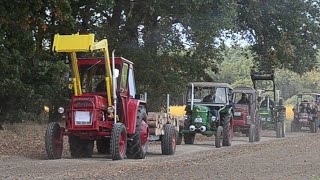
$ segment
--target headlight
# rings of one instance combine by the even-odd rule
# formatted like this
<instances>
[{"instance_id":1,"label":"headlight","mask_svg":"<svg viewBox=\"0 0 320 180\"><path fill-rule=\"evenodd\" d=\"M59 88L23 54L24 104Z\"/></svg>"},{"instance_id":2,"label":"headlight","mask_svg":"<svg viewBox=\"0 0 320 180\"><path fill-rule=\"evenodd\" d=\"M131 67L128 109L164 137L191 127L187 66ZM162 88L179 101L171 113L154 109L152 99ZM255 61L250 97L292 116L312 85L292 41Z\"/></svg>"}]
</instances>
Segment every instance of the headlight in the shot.
<instances>
[{"instance_id":1,"label":"headlight","mask_svg":"<svg viewBox=\"0 0 320 180\"><path fill-rule=\"evenodd\" d=\"M247 120L251 120L251 116L247 116Z\"/></svg>"},{"instance_id":2,"label":"headlight","mask_svg":"<svg viewBox=\"0 0 320 180\"><path fill-rule=\"evenodd\" d=\"M211 119L212 121L216 121L217 117L216 119L216 116L212 116Z\"/></svg>"},{"instance_id":3,"label":"headlight","mask_svg":"<svg viewBox=\"0 0 320 180\"><path fill-rule=\"evenodd\" d=\"M108 107L107 111L109 112L107 113L111 113L114 112L114 108L112 107Z\"/></svg>"},{"instance_id":4,"label":"headlight","mask_svg":"<svg viewBox=\"0 0 320 180\"><path fill-rule=\"evenodd\" d=\"M62 114L63 112L64 114L64 108L63 107L59 107L58 109L58 113Z\"/></svg>"}]
</instances>

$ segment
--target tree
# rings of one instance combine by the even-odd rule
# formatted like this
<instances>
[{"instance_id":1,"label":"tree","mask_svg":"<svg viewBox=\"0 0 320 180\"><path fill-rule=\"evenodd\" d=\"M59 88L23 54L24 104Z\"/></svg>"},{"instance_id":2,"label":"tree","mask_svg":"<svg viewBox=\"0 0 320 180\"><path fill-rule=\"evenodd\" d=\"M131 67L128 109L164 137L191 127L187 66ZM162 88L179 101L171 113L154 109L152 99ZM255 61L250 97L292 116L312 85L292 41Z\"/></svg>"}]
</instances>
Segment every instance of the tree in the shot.
<instances>
[{"instance_id":1,"label":"tree","mask_svg":"<svg viewBox=\"0 0 320 180\"><path fill-rule=\"evenodd\" d=\"M317 0L292 0L288 1L268 0L238 0L238 23L245 36L251 39L252 49L257 55L255 59L260 65L269 67L272 66L288 69L301 74L312 69L316 60L317 49L316 48L319 43L319 21L320 13L319 8L320 2Z\"/></svg>"}]
</instances>

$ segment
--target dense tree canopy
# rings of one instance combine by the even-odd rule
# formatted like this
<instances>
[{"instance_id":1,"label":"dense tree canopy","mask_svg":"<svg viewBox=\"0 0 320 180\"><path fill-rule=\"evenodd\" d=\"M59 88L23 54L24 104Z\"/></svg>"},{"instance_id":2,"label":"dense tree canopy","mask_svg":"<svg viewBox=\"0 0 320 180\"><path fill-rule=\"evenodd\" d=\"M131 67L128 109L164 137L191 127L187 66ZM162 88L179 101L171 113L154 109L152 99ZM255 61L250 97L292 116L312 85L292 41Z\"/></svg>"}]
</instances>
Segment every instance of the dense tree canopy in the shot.
<instances>
[{"instance_id":1,"label":"dense tree canopy","mask_svg":"<svg viewBox=\"0 0 320 180\"><path fill-rule=\"evenodd\" d=\"M148 92L149 101L148 110L158 110L165 100L165 94L170 93L174 100L178 99L187 81L201 81L224 80L235 85L243 83L250 84L247 81L243 82L241 76L247 74L249 65L257 63L281 67L300 73L304 73L312 68L315 62L319 38L319 2L308 0L273 1L257 0L224 0L201 1L197 0L165 0L161 1L151 0L99 0L95 1L63 0L44 0L14 1L2 0L0 4L0 112L0 121L7 120L11 121L36 120L44 105L49 106L53 116L54 109L68 100L67 83L64 79L64 75L68 70L68 66L63 63L61 55L54 54L50 51L54 34L94 33L98 40L107 38L110 45L110 50L116 49L116 55L125 57L135 62L135 72L139 93ZM242 34L251 44L245 51L236 53L229 57L227 52L236 50L225 49L226 45L220 35L226 32L237 32ZM219 78L214 74L219 72L219 63L225 64L227 70L221 69ZM245 71L235 71L233 75L229 69L238 66ZM240 61L237 57L243 57L247 58Z\"/></svg>"}]
</instances>

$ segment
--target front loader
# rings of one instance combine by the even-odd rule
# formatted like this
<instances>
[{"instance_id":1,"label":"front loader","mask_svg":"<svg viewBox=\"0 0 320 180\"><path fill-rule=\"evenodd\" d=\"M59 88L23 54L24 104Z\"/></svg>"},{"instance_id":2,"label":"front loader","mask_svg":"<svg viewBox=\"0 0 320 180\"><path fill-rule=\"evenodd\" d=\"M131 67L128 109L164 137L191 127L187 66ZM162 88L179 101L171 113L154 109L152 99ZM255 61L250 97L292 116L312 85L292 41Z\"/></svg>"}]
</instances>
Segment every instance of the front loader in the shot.
<instances>
[{"instance_id":1,"label":"front loader","mask_svg":"<svg viewBox=\"0 0 320 180\"><path fill-rule=\"evenodd\" d=\"M45 138L45 144L47 155L49 159L59 159L62 157L63 143L63 137L67 135L72 158L91 157L93 153L94 143L96 141L98 151L111 153L112 160L120 160L126 157L132 159L141 159L145 158L147 150L149 128L147 122L146 100L142 95L136 94L136 90L133 69L133 63L125 58L114 56L114 50L112 53L112 58L109 58L108 43L106 39L95 43L93 34L83 35L61 35L57 34L54 38L53 51L59 53L67 53L71 55L72 81L73 93L70 108L59 107L59 112L64 114L64 124L62 128L58 122L53 122L48 125ZM77 58L78 54L90 54L95 53L102 53L104 57L91 57Z\"/></svg>"}]
</instances>

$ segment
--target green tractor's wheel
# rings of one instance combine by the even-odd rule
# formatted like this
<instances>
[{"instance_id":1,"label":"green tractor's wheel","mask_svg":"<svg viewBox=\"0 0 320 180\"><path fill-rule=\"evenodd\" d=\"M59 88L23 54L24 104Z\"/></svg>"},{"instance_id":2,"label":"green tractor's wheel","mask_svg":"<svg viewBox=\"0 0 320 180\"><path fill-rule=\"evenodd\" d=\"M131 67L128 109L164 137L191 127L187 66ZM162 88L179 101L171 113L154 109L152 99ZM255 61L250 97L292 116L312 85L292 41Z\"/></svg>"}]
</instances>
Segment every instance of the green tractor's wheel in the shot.
<instances>
[{"instance_id":1,"label":"green tractor's wheel","mask_svg":"<svg viewBox=\"0 0 320 180\"><path fill-rule=\"evenodd\" d=\"M166 124L164 128L164 134L161 139L161 150L163 155L173 155L175 153L176 147L176 134L177 134L174 126L170 124Z\"/></svg>"},{"instance_id":2,"label":"green tractor's wheel","mask_svg":"<svg viewBox=\"0 0 320 180\"><path fill-rule=\"evenodd\" d=\"M223 127L221 126L219 126L216 133L215 138L215 144L216 148L220 148L222 145L223 133L222 135L223 131Z\"/></svg>"},{"instance_id":3,"label":"green tractor's wheel","mask_svg":"<svg viewBox=\"0 0 320 180\"><path fill-rule=\"evenodd\" d=\"M69 144L69 148L71 156L71 157L76 158L81 158L92 157L94 145L94 141L90 140L84 140L80 139L80 137L72 135L69 135L69 141L68 139Z\"/></svg>"},{"instance_id":4,"label":"green tractor's wheel","mask_svg":"<svg viewBox=\"0 0 320 180\"><path fill-rule=\"evenodd\" d=\"M254 142L255 136L255 125L251 124L253 125L250 125L249 132L249 142Z\"/></svg>"},{"instance_id":5,"label":"green tractor's wheel","mask_svg":"<svg viewBox=\"0 0 320 180\"><path fill-rule=\"evenodd\" d=\"M191 133L193 134L186 134L182 137L184 137L184 140L185 144L194 144L195 137L195 133Z\"/></svg>"},{"instance_id":6,"label":"green tractor's wheel","mask_svg":"<svg viewBox=\"0 0 320 180\"><path fill-rule=\"evenodd\" d=\"M255 131L255 136L254 141L259 142L261 139L261 128L262 130L261 124L262 126L261 122L261 118L258 117L256 120Z\"/></svg>"},{"instance_id":7,"label":"green tractor's wheel","mask_svg":"<svg viewBox=\"0 0 320 180\"><path fill-rule=\"evenodd\" d=\"M282 122L281 124L281 122L277 122L276 125L276 136L277 138L281 138Z\"/></svg>"},{"instance_id":8,"label":"green tractor's wheel","mask_svg":"<svg viewBox=\"0 0 320 180\"><path fill-rule=\"evenodd\" d=\"M127 142L127 150L126 152L127 158L132 159L143 159L146 157L148 144L148 126L146 122L147 122L147 114L144 106L139 106L137 113L136 124L136 130L134 134L128 136L131 140Z\"/></svg>"},{"instance_id":9,"label":"green tractor's wheel","mask_svg":"<svg viewBox=\"0 0 320 180\"><path fill-rule=\"evenodd\" d=\"M224 117L223 122L223 140L222 145L225 146L231 146L232 139L233 133L233 127L232 118L228 117L230 116L225 116L227 117Z\"/></svg>"},{"instance_id":10,"label":"green tractor's wheel","mask_svg":"<svg viewBox=\"0 0 320 180\"><path fill-rule=\"evenodd\" d=\"M110 151L111 151L112 160L119 160L124 159L127 146L127 134L126 127L121 123L117 123L113 125L113 127L111 137Z\"/></svg>"},{"instance_id":11,"label":"green tractor's wheel","mask_svg":"<svg viewBox=\"0 0 320 180\"><path fill-rule=\"evenodd\" d=\"M103 154L110 154L110 138L106 138L108 139L100 139L96 141L96 146L98 153Z\"/></svg>"},{"instance_id":12,"label":"green tractor's wheel","mask_svg":"<svg viewBox=\"0 0 320 180\"><path fill-rule=\"evenodd\" d=\"M63 136L61 132L60 126L58 123L54 122L53 122L49 124L46 130L45 138L45 142L46 152L49 159L61 159L62 155L63 143Z\"/></svg>"},{"instance_id":13,"label":"green tractor's wheel","mask_svg":"<svg viewBox=\"0 0 320 180\"><path fill-rule=\"evenodd\" d=\"M176 141L176 145L181 145L182 143L182 139L183 135L179 132L176 132L176 139L177 137Z\"/></svg>"},{"instance_id":14,"label":"green tractor's wheel","mask_svg":"<svg viewBox=\"0 0 320 180\"><path fill-rule=\"evenodd\" d=\"M285 137L285 121L283 121L282 124L282 132L281 136L284 137Z\"/></svg>"}]
</instances>

